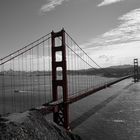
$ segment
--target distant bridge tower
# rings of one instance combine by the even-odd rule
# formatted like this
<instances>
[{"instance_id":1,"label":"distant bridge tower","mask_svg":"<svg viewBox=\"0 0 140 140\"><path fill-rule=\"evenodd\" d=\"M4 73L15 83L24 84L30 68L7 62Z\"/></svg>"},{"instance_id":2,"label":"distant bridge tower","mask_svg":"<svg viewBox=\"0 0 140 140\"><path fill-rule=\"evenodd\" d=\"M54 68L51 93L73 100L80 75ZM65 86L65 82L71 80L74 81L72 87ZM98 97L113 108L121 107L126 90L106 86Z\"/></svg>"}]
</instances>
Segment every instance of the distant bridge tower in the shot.
<instances>
[{"instance_id":1,"label":"distant bridge tower","mask_svg":"<svg viewBox=\"0 0 140 140\"><path fill-rule=\"evenodd\" d=\"M139 80L139 71L138 68L139 70L138 65L138 59L134 59L134 82L138 82Z\"/></svg>"},{"instance_id":2,"label":"distant bridge tower","mask_svg":"<svg viewBox=\"0 0 140 140\"><path fill-rule=\"evenodd\" d=\"M68 97L67 83L67 79L66 68L67 68L66 63L66 53L65 36L65 32L63 28L60 32L56 32L55 34L52 30L51 36L52 44L52 87L53 101L56 102L57 106L54 108L53 117L53 121L59 125L65 127L63 128L69 129L69 104L67 103ZM62 104L57 103L59 93L58 92L58 87L60 87L62 88L63 102ZM62 75L61 80L58 80L58 69L56 68L61 68L62 72ZM57 53L60 53L62 57L62 61L58 61L57 58ZM57 41L59 41L59 45L58 43Z\"/></svg>"}]
</instances>

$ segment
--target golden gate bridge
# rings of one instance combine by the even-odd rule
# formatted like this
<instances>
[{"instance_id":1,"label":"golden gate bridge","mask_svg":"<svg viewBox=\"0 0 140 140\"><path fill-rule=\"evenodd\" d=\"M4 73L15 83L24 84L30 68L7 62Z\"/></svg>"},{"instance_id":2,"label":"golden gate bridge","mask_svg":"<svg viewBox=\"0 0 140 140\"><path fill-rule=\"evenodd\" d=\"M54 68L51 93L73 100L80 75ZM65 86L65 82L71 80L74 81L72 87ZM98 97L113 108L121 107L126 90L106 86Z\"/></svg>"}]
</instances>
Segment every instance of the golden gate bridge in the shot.
<instances>
[{"instance_id":1,"label":"golden gate bridge","mask_svg":"<svg viewBox=\"0 0 140 140\"><path fill-rule=\"evenodd\" d=\"M33 108L37 108L45 114L49 113L53 113L53 119L55 123L62 126L67 129L71 128L70 127L70 115L69 108L70 104L71 104L108 87L127 78L134 77L134 82L138 82L139 78L138 67L138 59L134 59L134 64L133 71L129 72L125 76L117 78L108 78L104 77L105 73L111 76L111 72L104 69L89 56L75 41L63 28L61 31L57 32L52 31L52 32L42 37L28 45L8 55L0 60L0 114L3 114L17 112L21 112ZM97 75L98 71L102 71L102 75Z\"/></svg>"}]
</instances>

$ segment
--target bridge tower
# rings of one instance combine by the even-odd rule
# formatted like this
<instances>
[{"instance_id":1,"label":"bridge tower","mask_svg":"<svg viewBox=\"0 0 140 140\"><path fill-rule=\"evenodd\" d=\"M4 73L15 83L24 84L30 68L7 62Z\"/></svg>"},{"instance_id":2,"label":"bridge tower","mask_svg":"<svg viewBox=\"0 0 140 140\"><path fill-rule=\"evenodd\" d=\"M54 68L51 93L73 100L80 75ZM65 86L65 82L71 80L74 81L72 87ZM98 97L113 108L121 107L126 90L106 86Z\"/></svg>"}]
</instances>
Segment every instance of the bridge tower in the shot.
<instances>
[{"instance_id":1,"label":"bridge tower","mask_svg":"<svg viewBox=\"0 0 140 140\"><path fill-rule=\"evenodd\" d=\"M139 77L138 64L138 59L134 59L134 82L138 82L139 81Z\"/></svg>"},{"instance_id":2,"label":"bridge tower","mask_svg":"<svg viewBox=\"0 0 140 140\"><path fill-rule=\"evenodd\" d=\"M53 116L53 121L59 125L64 127L64 128L68 130L69 128L69 104L67 102L68 98L67 81L67 76L66 69L67 71L66 58L66 53L65 36L65 32L63 28L60 32L51 32L51 36L52 54L52 86L53 102L56 102L57 105L54 107ZM60 87L62 88L63 102L62 104L57 103L58 97L58 87ZM58 74L57 76L58 71L57 68L61 68L62 70L62 79L60 80L57 79ZM58 52L62 54L62 61L58 61L56 60L56 56ZM59 38L60 43L59 47L56 42Z\"/></svg>"}]
</instances>

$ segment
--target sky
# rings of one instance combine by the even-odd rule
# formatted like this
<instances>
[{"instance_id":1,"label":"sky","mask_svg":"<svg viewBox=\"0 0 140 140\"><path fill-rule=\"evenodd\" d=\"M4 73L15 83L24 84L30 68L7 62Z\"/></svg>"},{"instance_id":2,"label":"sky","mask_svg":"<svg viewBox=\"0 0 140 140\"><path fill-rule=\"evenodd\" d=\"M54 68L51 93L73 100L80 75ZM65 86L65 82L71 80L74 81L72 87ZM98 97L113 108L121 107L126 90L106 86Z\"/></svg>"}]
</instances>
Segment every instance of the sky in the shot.
<instances>
[{"instance_id":1,"label":"sky","mask_svg":"<svg viewBox=\"0 0 140 140\"><path fill-rule=\"evenodd\" d=\"M92 58L100 65L103 67L114 65L133 64L133 58L140 58L139 51L140 53L140 0L0 0L0 58L5 56L16 50L21 48L35 40L40 37L52 31L60 31L63 27L88 54Z\"/></svg>"}]
</instances>

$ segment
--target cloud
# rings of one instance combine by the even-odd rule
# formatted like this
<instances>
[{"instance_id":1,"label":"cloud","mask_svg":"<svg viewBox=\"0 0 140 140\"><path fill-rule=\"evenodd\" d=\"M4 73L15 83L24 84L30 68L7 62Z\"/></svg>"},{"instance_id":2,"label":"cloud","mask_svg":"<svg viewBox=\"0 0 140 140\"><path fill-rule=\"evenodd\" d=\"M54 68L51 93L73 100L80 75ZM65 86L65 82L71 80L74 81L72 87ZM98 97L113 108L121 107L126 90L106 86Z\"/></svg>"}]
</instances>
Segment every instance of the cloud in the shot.
<instances>
[{"instance_id":1,"label":"cloud","mask_svg":"<svg viewBox=\"0 0 140 140\"><path fill-rule=\"evenodd\" d=\"M119 44L115 44L106 46L101 49L95 50L97 49L91 48L87 49L86 51L91 58L97 62L98 62L98 64L102 67L106 67L114 65L129 64L133 65L133 59L135 58L139 58L140 46L139 48L140 44L140 41L135 41L137 42L131 42Z\"/></svg>"},{"instance_id":2,"label":"cloud","mask_svg":"<svg viewBox=\"0 0 140 140\"><path fill-rule=\"evenodd\" d=\"M98 3L98 7L99 7L112 4L118 2L123 1L125 0L105 0L99 4Z\"/></svg>"},{"instance_id":3,"label":"cloud","mask_svg":"<svg viewBox=\"0 0 140 140\"><path fill-rule=\"evenodd\" d=\"M49 2L41 7L40 11L42 12L40 13L45 13L50 11L54 9L55 9L56 6L61 5L63 5L61 4L65 1L69 1L67 0L49 0Z\"/></svg>"},{"instance_id":4,"label":"cloud","mask_svg":"<svg viewBox=\"0 0 140 140\"><path fill-rule=\"evenodd\" d=\"M113 56L101 55L97 58L102 59L102 61L108 62L109 60L113 58Z\"/></svg>"},{"instance_id":5,"label":"cloud","mask_svg":"<svg viewBox=\"0 0 140 140\"><path fill-rule=\"evenodd\" d=\"M140 40L140 17L139 19L140 15L140 9L136 9L120 17L119 19L121 22L121 24L116 28L110 31L103 34L101 38L105 40L105 44L109 44L122 43Z\"/></svg>"},{"instance_id":6,"label":"cloud","mask_svg":"<svg viewBox=\"0 0 140 140\"><path fill-rule=\"evenodd\" d=\"M140 9L135 9L124 15L118 18L119 24L117 27L96 37L81 45L84 50L96 61L103 66L116 65L120 63L122 64L126 63L127 64L132 64L133 57L134 58L139 58L140 46ZM98 57L101 56L103 57Z\"/></svg>"},{"instance_id":7,"label":"cloud","mask_svg":"<svg viewBox=\"0 0 140 140\"><path fill-rule=\"evenodd\" d=\"M103 46L111 45L115 44L119 44L131 42L138 41L140 40L140 9L136 9L118 18L119 22L120 20L120 25L117 27L101 35L97 36L97 37L92 39L86 43L82 45L84 49L85 48L95 47L97 48Z\"/></svg>"}]
</instances>

